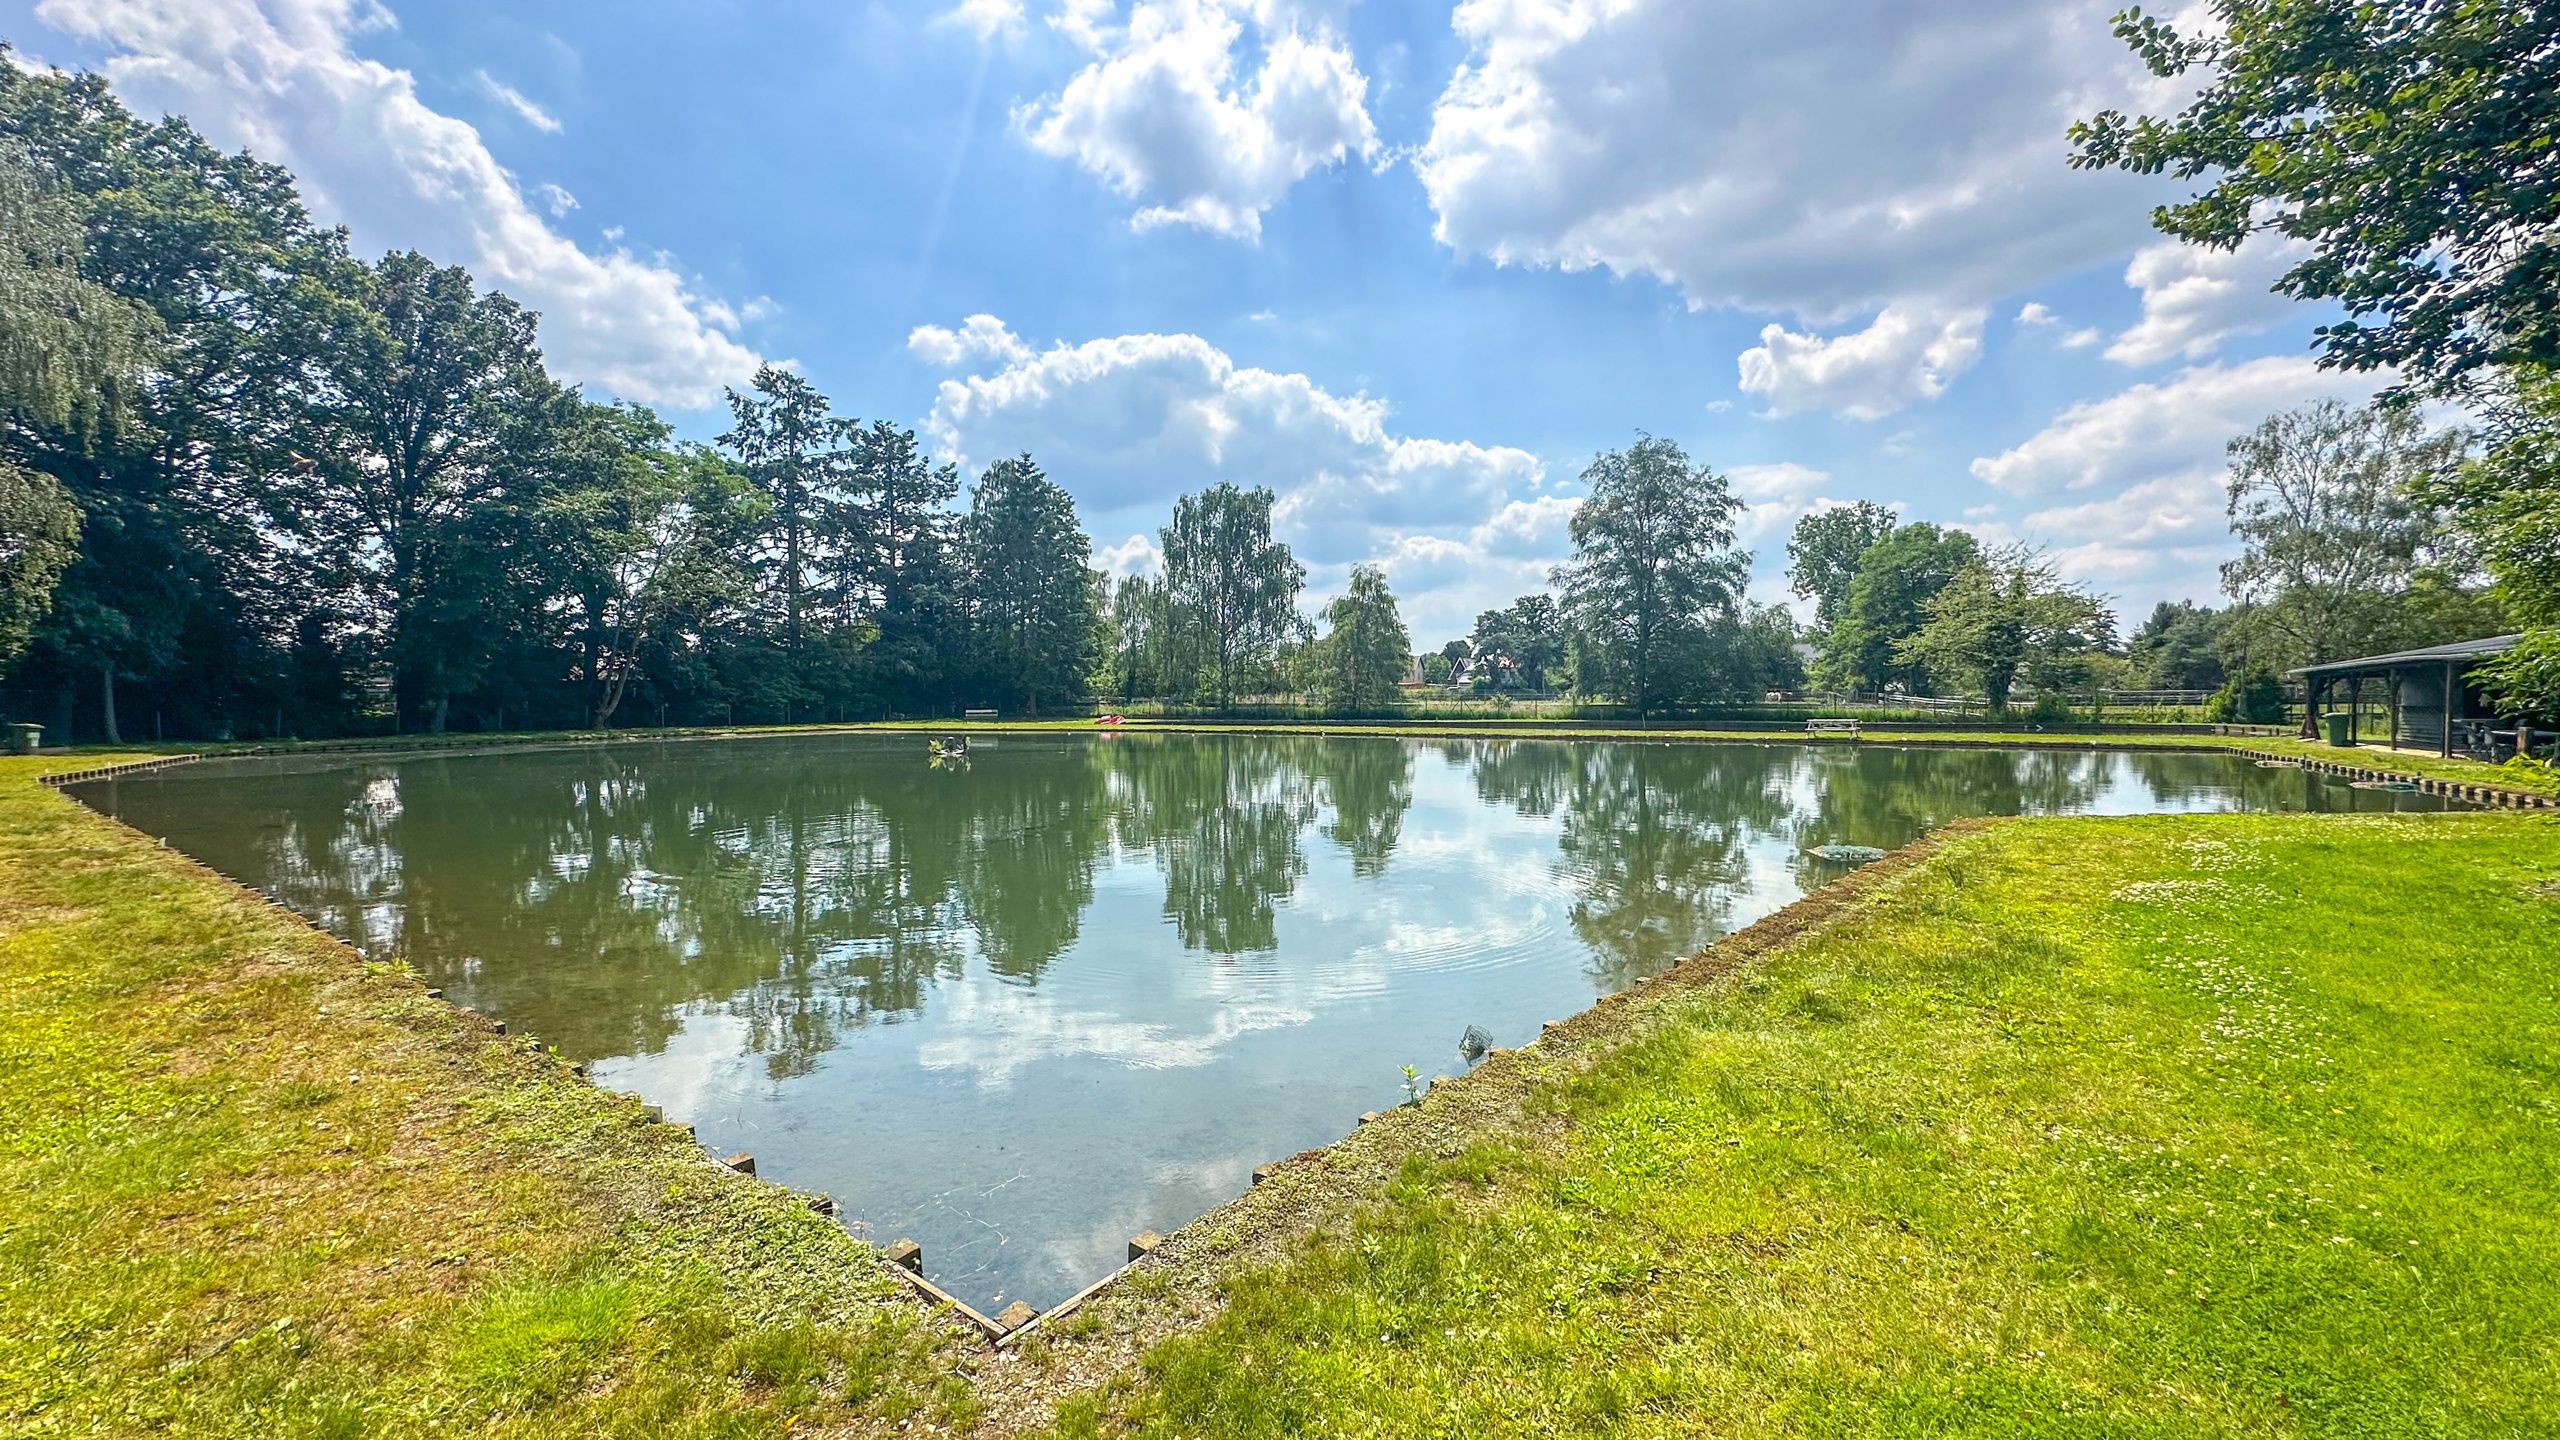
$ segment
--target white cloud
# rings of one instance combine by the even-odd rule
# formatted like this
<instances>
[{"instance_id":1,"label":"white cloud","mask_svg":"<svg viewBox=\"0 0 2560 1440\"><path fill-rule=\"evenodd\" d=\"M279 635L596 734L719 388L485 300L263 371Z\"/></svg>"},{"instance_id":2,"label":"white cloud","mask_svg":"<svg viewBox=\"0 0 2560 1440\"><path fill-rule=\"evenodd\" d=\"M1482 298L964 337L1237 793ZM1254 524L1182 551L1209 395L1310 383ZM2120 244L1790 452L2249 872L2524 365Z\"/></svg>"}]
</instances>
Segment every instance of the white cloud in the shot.
<instances>
[{"instance_id":1,"label":"white cloud","mask_svg":"<svg viewBox=\"0 0 2560 1440\"><path fill-rule=\"evenodd\" d=\"M2058 323L2059 317L2047 306L2041 302L2029 302L2020 309L2015 318L2015 323L2024 326L2050 326Z\"/></svg>"},{"instance_id":2,"label":"white cloud","mask_svg":"<svg viewBox=\"0 0 2560 1440\"><path fill-rule=\"evenodd\" d=\"M940 17L942 22L970 30L982 40L1019 38L1025 32L1025 14L1021 0L961 0Z\"/></svg>"},{"instance_id":3,"label":"white cloud","mask_svg":"<svg viewBox=\"0 0 2560 1440\"><path fill-rule=\"evenodd\" d=\"M1118 577L1153 575L1161 572L1163 556L1154 537L1144 533L1133 533L1117 544L1097 547L1094 552L1095 565L1106 573Z\"/></svg>"},{"instance_id":4,"label":"white cloud","mask_svg":"<svg viewBox=\"0 0 2560 1440\"><path fill-rule=\"evenodd\" d=\"M545 182L537 188L547 208L555 218L562 217L579 208L579 203L573 194L556 183Z\"/></svg>"},{"instance_id":5,"label":"white cloud","mask_svg":"<svg viewBox=\"0 0 2560 1440\"><path fill-rule=\"evenodd\" d=\"M486 93L529 125L547 133L559 133L562 129L561 122L548 111L516 89L496 79L485 69L475 71L475 78Z\"/></svg>"},{"instance_id":6,"label":"white cloud","mask_svg":"<svg viewBox=\"0 0 2560 1440\"><path fill-rule=\"evenodd\" d=\"M1520 448L1397 434L1386 403L1361 394L1336 395L1305 375L1249 368L1195 334L1130 334L1034 351L992 317L975 317L956 330L924 326L918 353L986 361L982 371L945 380L921 428L938 453L973 470L1002 455L1029 450L1087 512L1153 521L1177 495L1223 480L1274 490L1278 531L1309 565L1315 594L1355 562L1383 563L1416 626L1464 626L1484 604L1507 602L1519 589L1486 599L1481 590L1539 574L1563 554L1570 501L1548 491L1540 459ZM1125 542L1110 553L1115 566L1138 561ZM969 345L967 335L1004 338Z\"/></svg>"},{"instance_id":7,"label":"white cloud","mask_svg":"<svg viewBox=\"0 0 2560 1440\"><path fill-rule=\"evenodd\" d=\"M2064 348L2081 349L2095 345L2102 337L2101 333L2096 327L2084 327L2069 332L2063 336L2060 342Z\"/></svg>"},{"instance_id":8,"label":"white cloud","mask_svg":"<svg viewBox=\"0 0 2560 1440\"><path fill-rule=\"evenodd\" d=\"M2361 399L2381 388L2375 377L2322 370L2308 357L2268 357L2236 365L2192 366L2166 381L2139 383L2110 397L2069 405L2035 435L1999 454L1971 461L1974 477L2013 495L2036 496L2100 488L2116 490L2179 471L2221 473L2224 445L2270 414L2323 397Z\"/></svg>"},{"instance_id":9,"label":"white cloud","mask_svg":"<svg viewBox=\"0 0 2560 1440\"><path fill-rule=\"evenodd\" d=\"M1679 287L1692 303L1790 312L1827 323L1894 301L1967 307L2127 251L2145 230L2144 199L2163 193L2162 182L2068 169L2066 125L2113 102L2156 109L2176 96L2147 76L2095 11L2032 0L1917 6L1886 0L1811 6L1796 0L1565 0L1463 0L1452 19L1468 54L1438 99L1416 163L1446 245L1500 262L1652 276Z\"/></svg>"},{"instance_id":10,"label":"white cloud","mask_svg":"<svg viewBox=\"0 0 2560 1440\"><path fill-rule=\"evenodd\" d=\"M443 261L467 263L480 280L541 312L545 352L557 373L631 399L686 408L714 403L723 384L743 381L759 363L756 353L716 326L692 283L662 258L585 251L551 227L469 124L425 106L409 73L353 54L355 36L392 21L378 6L337 0L41 0L36 14L46 23L115 51L102 67L122 99L144 112L185 114L219 145L244 148L295 171L316 214L349 224L361 245L415 247Z\"/></svg>"},{"instance_id":11,"label":"white cloud","mask_svg":"<svg viewBox=\"0 0 2560 1440\"><path fill-rule=\"evenodd\" d=\"M1859 419L1875 419L1943 392L1951 379L1979 360L1986 311L1977 307L1942 313L1922 306L1887 305L1867 328L1831 337L1791 332L1776 323L1763 328L1760 345L1738 356L1739 388L1766 397L1768 415L1783 416L1816 409L1835 411Z\"/></svg>"},{"instance_id":12,"label":"white cloud","mask_svg":"<svg viewBox=\"0 0 2560 1440\"><path fill-rule=\"evenodd\" d=\"M2270 232L2258 232L2234 250L2217 250L2168 239L2145 247L2136 254L2125 273L2126 283L2142 292L2142 319L2116 337L2105 352L2109 359L2128 365L2146 365L2173 358L2202 359L2229 337L2273 326L2295 310L2299 303L2270 289L2277 278L2312 252L2308 243Z\"/></svg>"},{"instance_id":13,"label":"white cloud","mask_svg":"<svg viewBox=\"0 0 2560 1440\"><path fill-rule=\"evenodd\" d=\"M1031 358L1030 349L995 316L982 313L968 317L957 329L929 324L917 326L910 332L907 343L909 352L930 365L947 368L982 359L994 359L1010 364Z\"/></svg>"},{"instance_id":14,"label":"white cloud","mask_svg":"<svg viewBox=\"0 0 2560 1440\"><path fill-rule=\"evenodd\" d=\"M1350 157L1372 158L1380 143L1366 108L1367 79L1330 28L1265 0L1136 0L1124 18L1106 4L1069 4L1051 23L1093 56L1058 92L1017 109L1014 122L1036 150L1073 161L1137 204L1133 225L1188 224L1229 236L1258 237L1262 215L1301 177ZM1249 38L1259 44L1258 60L1246 77L1238 54Z\"/></svg>"},{"instance_id":15,"label":"white cloud","mask_svg":"<svg viewBox=\"0 0 2560 1440\"><path fill-rule=\"evenodd\" d=\"M1852 503L1823 493L1833 482L1829 472L1794 462L1736 465L1724 471L1743 507L1736 520L1737 544L1754 552L1756 569L1764 572L1784 565L1783 544L1795 521L1803 516Z\"/></svg>"},{"instance_id":16,"label":"white cloud","mask_svg":"<svg viewBox=\"0 0 2560 1440\"><path fill-rule=\"evenodd\" d=\"M2389 378L2324 371L2304 357L2270 357L2237 365L2195 365L2164 381L2134 385L2115 395L2068 406L2032 437L2000 453L1972 460L1971 474L2027 508L2017 520L1977 526L1988 539L2022 538L2050 545L2063 573L2118 595L2129 614L2164 598L2208 598L2217 591L2216 564L2233 551L2224 512L2225 445L2270 414L2323 398L2362 401Z\"/></svg>"}]
</instances>

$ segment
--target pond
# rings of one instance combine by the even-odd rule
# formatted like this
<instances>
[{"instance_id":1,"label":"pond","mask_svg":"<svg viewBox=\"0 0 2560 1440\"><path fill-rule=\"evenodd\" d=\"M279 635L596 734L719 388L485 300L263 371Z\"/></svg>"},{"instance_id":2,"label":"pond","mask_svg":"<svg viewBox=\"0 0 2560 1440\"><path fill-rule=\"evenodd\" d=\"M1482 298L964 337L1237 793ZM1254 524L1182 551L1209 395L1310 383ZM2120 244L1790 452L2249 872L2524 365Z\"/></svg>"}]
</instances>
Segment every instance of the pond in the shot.
<instances>
[{"instance_id":1,"label":"pond","mask_svg":"<svg viewBox=\"0 0 2560 1440\"><path fill-rule=\"evenodd\" d=\"M1018 1298L1046 1307L1116 1267L1135 1232L1172 1229L1246 1188L1252 1167L1342 1135L1358 1114L1402 1099L1407 1063L1429 1077L1464 1069L1457 1042L1471 1024L1507 1047L1845 872L1805 852L1826 843L1898 847L1935 825L1973 815L2442 808L2434 797L2376 792L2222 755L1822 746L1133 734L987 736L964 763L936 764L920 735L792 737L219 761L76 787L79 798L275 897L375 958L404 960L454 1000L493 1014L692 1124L713 1153L753 1152L763 1177L833 1195L875 1241L916 1238L932 1277L989 1313Z\"/></svg>"}]
</instances>

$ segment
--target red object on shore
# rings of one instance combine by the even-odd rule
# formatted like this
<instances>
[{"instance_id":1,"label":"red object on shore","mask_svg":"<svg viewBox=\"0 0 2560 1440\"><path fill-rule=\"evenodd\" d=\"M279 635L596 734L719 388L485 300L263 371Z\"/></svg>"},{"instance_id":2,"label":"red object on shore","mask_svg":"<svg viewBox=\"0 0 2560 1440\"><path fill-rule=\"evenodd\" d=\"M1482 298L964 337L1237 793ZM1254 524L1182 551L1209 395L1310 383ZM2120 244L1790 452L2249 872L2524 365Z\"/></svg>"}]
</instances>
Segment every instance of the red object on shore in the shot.
<instances>
[{"instance_id":1,"label":"red object on shore","mask_svg":"<svg viewBox=\"0 0 2560 1440\"><path fill-rule=\"evenodd\" d=\"M1117 714L1105 714L1097 718L1096 723L1100 725L1118 725L1123 723L1123 717Z\"/></svg>"}]
</instances>

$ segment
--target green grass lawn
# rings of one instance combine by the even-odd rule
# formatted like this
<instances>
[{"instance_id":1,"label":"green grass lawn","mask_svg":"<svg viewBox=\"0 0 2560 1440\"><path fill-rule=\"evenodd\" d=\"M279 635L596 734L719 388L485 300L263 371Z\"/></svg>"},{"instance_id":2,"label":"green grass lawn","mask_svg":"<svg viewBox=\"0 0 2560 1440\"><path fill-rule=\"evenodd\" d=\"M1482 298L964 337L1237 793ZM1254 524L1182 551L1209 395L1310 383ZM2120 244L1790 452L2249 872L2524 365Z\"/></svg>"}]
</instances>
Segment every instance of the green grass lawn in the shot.
<instances>
[{"instance_id":1,"label":"green grass lawn","mask_svg":"<svg viewBox=\"0 0 2560 1440\"><path fill-rule=\"evenodd\" d=\"M1060 1434L1442 1437L1555 1435L2512 1437L2560 1432L2560 817L2473 814L2431 817L2196 817L2017 821L1953 840L1931 861L1727 980L1649 990L1625 1040L1530 1057L1532 1120L1415 1160L1351 1225L1229 1279L1223 1315L1150 1351L1139 1380L1069 1406ZM1464 1084L1425 1102L1465 1110Z\"/></svg>"},{"instance_id":2,"label":"green grass lawn","mask_svg":"<svg viewBox=\"0 0 2560 1440\"><path fill-rule=\"evenodd\" d=\"M505 1038L151 842L33 784L57 759L0 759L0 1434L73 1436L716 1435L886 1431L966 1420L974 1399L954 1368L961 1346L908 1299L867 1247L784 1191L726 1172L677 1128L646 1122L638 1102L592 1089L521 1038Z\"/></svg>"},{"instance_id":3,"label":"green grass lawn","mask_svg":"<svg viewBox=\"0 0 2560 1440\"><path fill-rule=\"evenodd\" d=\"M1464 1081L1433 1093L1410 1133L1433 1138L1341 1228L1194 1272L1225 1304L1098 1391L1073 1388L1117 1365L1111 1301L1007 1361L930 1322L861 1243L787 1194L711 1165L691 1140L239 890L33 783L60 759L3 759L0 784L0 1435L911 1434L1057 1415L1059 1435L2497 1436L2560 1434L2560 968L2560 815L2214 816L2020 821L1973 830L1727 978L1643 988L1615 1017L1519 1055L1502 1104Z\"/></svg>"}]
</instances>

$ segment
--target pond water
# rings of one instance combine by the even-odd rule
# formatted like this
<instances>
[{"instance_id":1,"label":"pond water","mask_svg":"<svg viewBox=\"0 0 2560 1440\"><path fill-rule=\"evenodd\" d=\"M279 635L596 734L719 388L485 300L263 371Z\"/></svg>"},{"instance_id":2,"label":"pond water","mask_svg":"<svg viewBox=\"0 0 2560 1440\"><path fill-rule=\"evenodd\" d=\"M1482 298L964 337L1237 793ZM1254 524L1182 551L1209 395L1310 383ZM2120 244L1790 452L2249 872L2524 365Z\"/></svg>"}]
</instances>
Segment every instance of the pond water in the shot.
<instances>
[{"instance_id":1,"label":"pond water","mask_svg":"<svg viewBox=\"0 0 2560 1440\"><path fill-rule=\"evenodd\" d=\"M449 995L591 1064L596 1081L658 1102L716 1153L752 1151L765 1178L833 1195L874 1240L917 1239L932 1277L989 1313L1018 1297L1046 1307L1117 1266L1135 1232L1172 1229L1244 1189L1254 1166L1332 1139L1404 1094L1403 1065L1452 1074L1470 1024L1506 1047L1844 873L1805 851L1832 842L1892 848L1957 817L2011 814L2442 808L2434 797L2375 792L2227 756L1829 746L1124 734L984 737L963 766L936 766L922 736L781 737L450 753L225 760L76 787L79 798L275 897L375 957L403 959Z\"/></svg>"}]
</instances>

